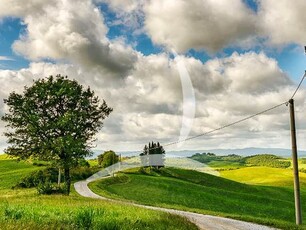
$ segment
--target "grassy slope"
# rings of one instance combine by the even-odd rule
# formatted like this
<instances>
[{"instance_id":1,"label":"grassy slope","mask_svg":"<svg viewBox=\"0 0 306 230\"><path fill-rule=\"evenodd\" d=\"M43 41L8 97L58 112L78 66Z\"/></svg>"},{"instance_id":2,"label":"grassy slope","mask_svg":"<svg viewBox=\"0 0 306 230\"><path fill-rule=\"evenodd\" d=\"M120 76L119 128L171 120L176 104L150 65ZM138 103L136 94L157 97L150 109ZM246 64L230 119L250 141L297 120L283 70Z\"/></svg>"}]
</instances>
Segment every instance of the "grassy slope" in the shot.
<instances>
[{"instance_id":1,"label":"grassy slope","mask_svg":"<svg viewBox=\"0 0 306 230\"><path fill-rule=\"evenodd\" d=\"M292 169L285 169L265 167L245 167L247 168L235 169L237 170L224 171L220 172L222 177L248 184L266 185L271 186L280 186L289 187L287 186L293 187L293 174ZM306 173L299 173L301 186L302 188L306 188Z\"/></svg>"},{"instance_id":2,"label":"grassy slope","mask_svg":"<svg viewBox=\"0 0 306 230\"><path fill-rule=\"evenodd\" d=\"M11 191L11 187L15 185L23 176L32 172L36 170L40 169L40 167L29 164L22 162L16 162L16 160L10 159L5 155L0 155L0 189L2 194L5 193L10 193Z\"/></svg>"},{"instance_id":3,"label":"grassy slope","mask_svg":"<svg viewBox=\"0 0 306 230\"><path fill-rule=\"evenodd\" d=\"M223 169L240 168L244 167L246 166L239 162L222 161L221 160L219 161L211 161L207 163L207 165L213 168L218 169Z\"/></svg>"},{"instance_id":4,"label":"grassy slope","mask_svg":"<svg viewBox=\"0 0 306 230\"><path fill-rule=\"evenodd\" d=\"M90 226L94 229L190 229L197 229L194 225L180 217L171 215L161 212L149 210L131 206L115 204L105 201L96 200L80 197L74 190L69 197L60 195L45 196L41 195L37 195L35 189L20 189L12 190L11 187L23 176L38 168L24 162L16 163L15 161L4 159L1 155L0 164L0 229L85 229Z\"/></svg>"},{"instance_id":5,"label":"grassy slope","mask_svg":"<svg viewBox=\"0 0 306 230\"><path fill-rule=\"evenodd\" d=\"M160 173L149 175L135 172L131 173L121 173L118 177L101 180L90 184L90 188L97 193L108 197L131 200L150 205L166 207L195 211L201 213L205 213L231 217L275 226L287 229L294 228L295 217L294 216L294 202L291 188L286 188L257 186L244 184L218 177L198 172L179 169L165 169ZM304 200L306 198L306 194L303 193ZM306 213L304 209L304 217Z\"/></svg>"}]
</instances>

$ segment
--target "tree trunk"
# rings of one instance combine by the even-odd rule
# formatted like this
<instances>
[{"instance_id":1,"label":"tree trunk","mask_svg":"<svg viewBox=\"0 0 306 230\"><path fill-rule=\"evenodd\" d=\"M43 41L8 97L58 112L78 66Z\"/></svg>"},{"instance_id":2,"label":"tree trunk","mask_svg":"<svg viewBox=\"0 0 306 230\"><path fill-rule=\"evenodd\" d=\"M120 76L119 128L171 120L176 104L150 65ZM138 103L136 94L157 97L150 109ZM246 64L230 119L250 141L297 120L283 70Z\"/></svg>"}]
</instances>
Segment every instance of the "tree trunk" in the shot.
<instances>
[{"instance_id":1,"label":"tree trunk","mask_svg":"<svg viewBox=\"0 0 306 230\"><path fill-rule=\"evenodd\" d=\"M71 179L70 174L70 170L69 168L65 168L64 170L65 180L66 194L69 195L70 193Z\"/></svg>"},{"instance_id":2,"label":"tree trunk","mask_svg":"<svg viewBox=\"0 0 306 230\"><path fill-rule=\"evenodd\" d=\"M61 170L59 167L58 172L58 188L60 188L61 178Z\"/></svg>"}]
</instances>

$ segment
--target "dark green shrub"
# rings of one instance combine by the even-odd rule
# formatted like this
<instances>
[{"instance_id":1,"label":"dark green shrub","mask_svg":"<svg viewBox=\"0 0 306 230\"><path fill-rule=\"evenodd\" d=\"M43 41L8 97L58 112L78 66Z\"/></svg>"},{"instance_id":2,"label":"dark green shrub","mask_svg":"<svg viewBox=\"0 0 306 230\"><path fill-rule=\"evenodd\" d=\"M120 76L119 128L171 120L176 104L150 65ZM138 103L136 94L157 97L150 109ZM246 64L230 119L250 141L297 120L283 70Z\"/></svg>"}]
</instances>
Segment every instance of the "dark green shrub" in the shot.
<instances>
[{"instance_id":1,"label":"dark green shrub","mask_svg":"<svg viewBox=\"0 0 306 230\"><path fill-rule=\"evenodd\" d=\"M44 184L47 180L47 182L57 183L58 177L58 169L56 168L49 167L44 169L33 172L30 174L22 178L13 188L29 188L36 187L40 184ZM93 167L81 166L83 167L78 167L71 170L71 179L74 180L82 180L86 179L95 173L99 171L99 167Z\"/></svg>"},{"instance_id":2,"label":"dark green shrub","mask_svg":"<svg viewBox=\"0 0 306 230\"><path fill-rule=\"evenodd\" d=\"M100 170L100 168L98 167L88 167L84 166L86 167L78 167L71 170L71 179L74 180L82 180L86 179Z\"/></svg>"},{"instance_id":3,"label":"dark green shrub","mask_svg":"<svg viewBox=\"0 0 306 230\"><path fill-rule=\"evenodd\" d=\"M37 187L37 190L38 194L44 194L49 195L55 192L56 192L56 190L51 182L52 181L44 181L46 182L39 183Z\"/></svg>"},{"instance_id":4,"label":"dark green shrub","mask_svg":"<svg viewBox=\"0 0 306 230\"><path fill-rule=\"evenodd\" d=\"M89 162L84 159L80 159L78 163L79 166L82 167L90 167L90 166Z\"/></svg>"},{"instance_id":5,"label":"dark green shrub","mask_svg":"<svg viewBox=\"0 0 306 230\"><path fill-rule=\"evenodd\" d=\"M49 165L47 163L37 162L33 162L33 166L40 166L38 167Z\"/></svg>"},{"instance_id":6,"label":"dark green shrub","mask_svg":"<svg viewBox=\"0 0 306 230\"><path fill-rule=\"evenodd\" d=\"M22 178L13 188L30 188L35 187L42 183L45 183L46 181L57 182L58 170L54 168L47 168L45 169L36 171Z\"/></svg>"},{"instance_id":7,"label":"dark green shrub","mask_svg":"<svg viewBox=\"0 0 306 230\"><path fill-rule=\"evenodd\" d=\"M105 168L114 164L118 162L119 162L119 157L114 151L110 150L108 151L106 151L102 154L98 156L98 165L103 167L104 168Z\"/></svg>"}]
</instances>

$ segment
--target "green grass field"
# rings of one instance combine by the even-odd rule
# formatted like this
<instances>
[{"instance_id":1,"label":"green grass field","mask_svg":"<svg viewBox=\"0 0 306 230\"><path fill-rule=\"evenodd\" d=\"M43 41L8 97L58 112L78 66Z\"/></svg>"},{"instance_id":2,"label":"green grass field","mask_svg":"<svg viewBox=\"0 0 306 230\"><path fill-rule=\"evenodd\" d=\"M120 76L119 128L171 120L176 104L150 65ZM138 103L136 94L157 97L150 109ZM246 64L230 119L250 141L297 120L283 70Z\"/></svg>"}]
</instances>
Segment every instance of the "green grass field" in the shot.
<instances>
[{"instance_id":1,"label":"green grass field","mask_svg":"<svg viewBox=\"0 0 306 230\"><path fill-rule=\"evenodd\" d=\"M37 170L41 168L37 166L33 166L32 164L21 162L16 162L16 160L10 159L5 155L0 155L0 189L2 194L10 193L12 192L11 188L25 175Z\"/></svg>"},{"instance_id":2,"label":"green grass field","mask_svg":"<svg viewBox=\"0 0 306 230\"><path fill-rule=\"evenodd\" d=\"M291 168L287 169L276 168L264 167L247 167L239 169L220 172L222 177L244 183L258 185L276 186L289 187L293 187L293 173ZM306 190L306 173L299 172L301 188Z\"/></svg>"},{"instance_id":3,"label":"green grass field","mask_svg":"<svg viewBox=\"0 0 306 230\"><path fill-rule=\"evenodd\" d=\"M292 188L284 187L268 186L250 185L203 173L187 170L170 168L166 168L158 172L146 173L135 170L123 173L119 173L117 177L100 180L89 184L90 188L95 192L104 196L117 199L127 200L131 200L135 202L149 205L193 211L201 213L217 215L250 221L273 226L285 229L295 229L294 201ZM302 195L304 200L306 200L306 194L303 190ZM306 210L303 208L303 215L306 216ZM226 171L230 173L234 170Z\"/></svg>"},{"instance_id":4,"label":"green grass field","mask_svg":"<svg viewBox=\"0 0 306 230\"><path fill-rule=\"evenodd\" d=\"M207 165L217 170L224 169L228 170L229 169L233 169L245 167L244 165L239 162L220 161L220 160L218 161L211 161L207 163Z\"/></svg>"},{"instance_id":5,"label":"green grass field","mask_svg":"<svg viewBox=\"0 0 306 230\"><path fill-rule=\"evenodd\" d=\"M11 189L22 177L42 167L36 167L31 164L23 162L18 163L14 160L4 158L6 157L0 154L0 229L97 229L177 229L197 229L195 225L181 217L161 212L125 205L115 204L110 202L80 197L73 189L71 196L55 195L37 195L36 189Z\"/></svg>"}]
</instances>

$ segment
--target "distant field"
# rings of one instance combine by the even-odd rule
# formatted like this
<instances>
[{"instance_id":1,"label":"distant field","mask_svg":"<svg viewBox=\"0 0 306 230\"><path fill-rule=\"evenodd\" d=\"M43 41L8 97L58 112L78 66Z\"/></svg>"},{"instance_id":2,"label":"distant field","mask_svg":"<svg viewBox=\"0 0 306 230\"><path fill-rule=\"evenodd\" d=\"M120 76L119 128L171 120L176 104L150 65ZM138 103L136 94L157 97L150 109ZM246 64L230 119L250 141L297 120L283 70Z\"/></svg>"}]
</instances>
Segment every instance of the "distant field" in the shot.
<instances>
[{"instance_id":1,"label":"distant field","mask_svg":"<svg viewBox=\"0 0 306 230\"><path fill-rule=\"evenodd\" d=\"M220 171L236 169L245 167L256 166L262 166L276 168L290 168L291 164L290 160L275 155L269 154L261 154L250 156L243 157L239 155L233 154L221 156L216 155L213 153L197 153L190 157L192 159L206 164L216 170ZM305 159L303 163L306 163Z\"/></svg>"},{"instance_id":2,"label":"distant field","mask_svg":"<svg viewBox=\"0 0 306 230\"><path fill-rule=\"evenodd\" d=\"M11 192L11 188L19 181L21 177L34 171L40 169L40 167L36 166L34 166L31 164L23 162L16 162L16 160L6 158L8 157L1 155L2 159L0 159L0 191L1 189L3 194L4 190L6 192Z\"/></svg>"},{"instance_id":3,"label":"distant field","mask_svg":"<svg viewBox=\"0 0 306 230\"><path fill-rule=\"evenodd\" d=\"M125 205L115 204L110 202L80 197L73 189L71 196L55 195L37 195L36 189L11 189L22 177L39 168L28 163L22 162L17 163L16 161L9 159L3 159L1 154L0 161L0 229L57 229L152 229L197 229L195 225L181 217L161 212Z\"/></svg>"},{"instance_id":4,"label":"distant field","mask_svg":"<svg viewBox=\"0 0 306 230\"><path fill-rule=\"evenodd\" d=\"M237 170L224 171L220 172L221 176L225 178L248 184L262 185L275 186L288 186L293 187L293 173L291 168L287 169L276 168L264 167L245 167L247 168L235 169ZM302 187L306 188L306 174L300 172L300 182Z\"/></svg>"},{"instance_id":5,"label":"distant field","mask_svg":"<svg viewBox=\"0 0 306 230\"><path fill-rule=\"evenodd\" d=\"M0 160L7 159L8 159L8 156L5 154L0 154Z\"/></svg>"},{"instance_id":6,"label":"distant field","mask_svg":"<svg viewBox=\"0 0 306 230\"><path fill-rule=\"evenodd\" d=\"M285 188L249 185L203 173L187 170L170 168L166 168L159 172L140 172L136 170L129 170L129 172L119 173L117 177L110 178L95 182L89 184L90 188L95 192L104 196L117 199L130 200L140 203L149 205L188 210L206 214L211 214L225 216L274 226L286 229L293 229L295 226L294 201L292 188ZM306 199L306 193L303 191L303 199ZM306 210L303 210L304 217L306 214Z\"/></svg>"},{"instance_id":7,"label":"distant field","mask_svg":"<svg viewBox=\"0 0 306 230\"><path fill-rule=\"evenodd\" d=\"M246 166L238 162L219 161L210 161L207 165L213 168L220 169L233 169L245 167Z\"/></svg>"}]
</instances>

